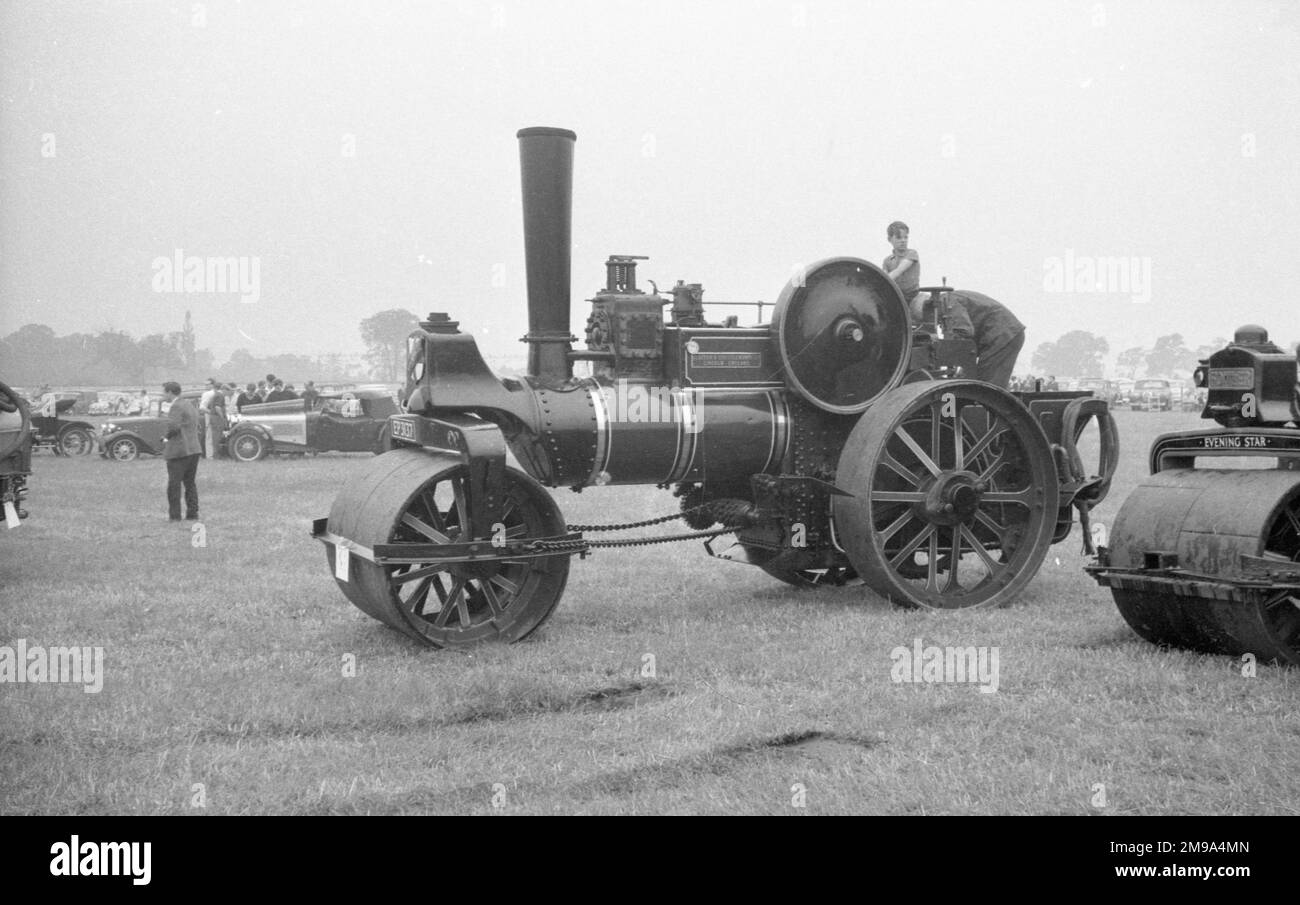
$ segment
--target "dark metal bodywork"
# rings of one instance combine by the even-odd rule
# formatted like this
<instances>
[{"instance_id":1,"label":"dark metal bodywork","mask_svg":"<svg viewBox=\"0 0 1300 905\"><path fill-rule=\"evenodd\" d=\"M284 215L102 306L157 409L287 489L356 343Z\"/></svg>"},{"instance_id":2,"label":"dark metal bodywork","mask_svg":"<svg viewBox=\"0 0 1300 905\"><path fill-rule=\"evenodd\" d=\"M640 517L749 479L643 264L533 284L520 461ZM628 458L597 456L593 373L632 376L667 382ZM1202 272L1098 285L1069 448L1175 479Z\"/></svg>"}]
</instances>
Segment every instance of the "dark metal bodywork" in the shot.
<instances>
[{"instance_id":1,"label":"dark metal bodywork","mask_svg":"<svg viewBox=\"0 0 1300 905\"><path fill-rule=\"evenodd\" d=\"M341 590L362 610L446 631L455 606L468 637L489 621L511 622L493 600L496 565L587 551L582 537L503 538L506 547L487 542L513 510L499 496L507 448L539 487L651 484L675 492L687 525L699 531L721 524L738 538L739 556L794 584L809 570L851 576L858 562L837 541L837 501L857 496L866 502L842 510L868 534L878 506L897 505L947 531L954 559L980 557L998 577L962 596L961 606L1008 600L1037 569L1047 545L1068 535L1076 507L1082 515L1105 495L1117 448L1106 403L1086 393L1053 392L1016 394L973 380L950 380L976 363L974 342L943 337L948 286L932 287L934 321L913 326L902 291L879 267L855 257L828 258L803 268L782 290L769 325L739 326L739 316L709 321L702 284L679 281L668 299L636 285L636 256L612 255L606 263L606 284L593 296L582 349L569 331L569 246L573 133L553 128L519 132L529 297L528 375L498 379L469 335L447 313L432 312L408 338L403 413L391 417L386 445L401 456L381 458L341 494L329 518L314 522L313 534L327 544ZM843 486L846 447L871 452L911 485L874 496L872 486ZM1091 417L1102 423L1106 449L1100 477L1084 471L1074 443ZM904 466L862 426L878 407L894 419L887 438L913 450ZM441 509L418 479L419 451L429 453L430 487L445 479L458 487L455 509ZM883 552L887 571L936 531L919 522L910 547L900 534ZM988 517L975 526L975 513L986 494L994 516L1019 507L1028 526ZM363 577L353 582L341 550L356 557ZM932 539L927 564L932 579L941 557ZM428 585L442 569L451 569L448 587ZM537 508L537 488L515 501ZM949 564L947 581L956 584L958 567ZM369 505L382 496L394 511Z\"/></svg>"},{"instance_id":2,"label":"dark metal bodywork","mask_svg":"<svg viewBox=\"0 0 1300 905\"><path fill-rule=\"evenodd\" d=\"M1108 541L1087 571L1103 586L1110 588L1122 615L1148 641L1219 653L1250 654L1261 659L1300 665L1300 409L1295 358L1270 345L1263 330L1249 325L1237 332L1239 338L1262 334L1262 342L1240 341L1214 354L1197 369L1197 386L1208 391L1203 416L1220 422L1221 427L1163 434L1153 442L1149 455L1150 476L1129 495L1116 518Z\"/></svg>"},{"instance_id":3,"label":"dark metal bodywork","mask_svg":"<svg viewBox=\"0 0 1300 905\"><path fill-rule=\"evenodd\" d=\"M34 436L29 407L24 399L4 385L0 383L0 519L12 528L14 519L26 518L28 513L22 504L27 496L27 478L31 473L31 455Z\"/></svg>"}]
</instances>

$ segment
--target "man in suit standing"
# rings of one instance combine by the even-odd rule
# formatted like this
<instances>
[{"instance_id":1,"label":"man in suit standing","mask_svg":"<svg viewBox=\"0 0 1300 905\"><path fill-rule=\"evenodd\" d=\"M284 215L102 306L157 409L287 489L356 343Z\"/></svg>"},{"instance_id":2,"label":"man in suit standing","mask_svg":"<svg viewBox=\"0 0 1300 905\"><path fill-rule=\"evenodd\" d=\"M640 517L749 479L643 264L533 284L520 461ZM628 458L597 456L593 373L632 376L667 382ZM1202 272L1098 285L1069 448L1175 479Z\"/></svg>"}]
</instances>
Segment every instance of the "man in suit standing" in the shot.
<instances>
[{"instance_id":1,"label":"man in suit standing","mask_svg":"<svg viewBox=\"0 0 1300 905\"><path fill-rule=\"evenodd\" d=\"M165 442L164 458L168 469L168 482L167 493L170 521L181 521L181 500L183 487L185 500L185 519L195 520L199 518L196 478L201 449L199 441L199 416L189 400L181 399L181 387L177 382L169 381L163 385L164 397L170 404Z\"/></svg>"}]
</instances>

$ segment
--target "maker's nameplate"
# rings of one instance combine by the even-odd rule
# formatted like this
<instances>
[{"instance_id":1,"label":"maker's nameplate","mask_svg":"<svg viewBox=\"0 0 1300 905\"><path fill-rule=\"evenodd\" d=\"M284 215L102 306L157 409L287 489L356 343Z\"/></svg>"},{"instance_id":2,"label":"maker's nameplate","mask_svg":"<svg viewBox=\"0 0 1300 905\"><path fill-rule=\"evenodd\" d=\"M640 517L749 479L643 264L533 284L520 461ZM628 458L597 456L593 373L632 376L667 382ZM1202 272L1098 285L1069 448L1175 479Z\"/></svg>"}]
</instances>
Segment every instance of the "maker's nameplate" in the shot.
<instances>
[{"instance_id":1,"label":"maker's nameplate","mask_svg":"<svg viewBox=\"0 0 1300 905\"><path fill-rule=\"evenodd\" d=\"M713 368L732 368L737 369L762 367L762 355L758 352L701 352L690 354L689 361L691 367L708 369Z\"/></svg>"}]
</instances>

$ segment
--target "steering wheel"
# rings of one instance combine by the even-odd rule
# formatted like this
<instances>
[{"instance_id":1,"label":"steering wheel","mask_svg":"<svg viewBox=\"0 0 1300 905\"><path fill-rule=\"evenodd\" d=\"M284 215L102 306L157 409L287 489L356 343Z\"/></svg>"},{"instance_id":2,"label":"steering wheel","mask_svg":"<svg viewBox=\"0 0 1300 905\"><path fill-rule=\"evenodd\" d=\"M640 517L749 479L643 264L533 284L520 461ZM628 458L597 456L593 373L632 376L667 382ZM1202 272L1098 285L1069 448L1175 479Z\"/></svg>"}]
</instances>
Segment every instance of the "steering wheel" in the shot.
<instances>
[{"instance_id":1,"label":"steering wheel","mask_svg":"<svg viewBox=\"0 0 1300 905\"><path fill-rule=\"evenodd\" d=\"M0 458L6 457L20 446L31 430L30 412L24 401L8 386L0 381ZM19 415L18 430L13 430L12 418L4 418L3 415L10 415L16 411Z\"/></svg>"},{"instance_id":2,"label":"steering wheel","mask_svg":"<svg viewBox=\"0 0 1300 905\"><path fill-rule=\"evenodd\" d=\"M0 413L11 413L17 411L19 406L19 398L15 392L2 382L0 382Z\"/></svg>"}]
</instances>

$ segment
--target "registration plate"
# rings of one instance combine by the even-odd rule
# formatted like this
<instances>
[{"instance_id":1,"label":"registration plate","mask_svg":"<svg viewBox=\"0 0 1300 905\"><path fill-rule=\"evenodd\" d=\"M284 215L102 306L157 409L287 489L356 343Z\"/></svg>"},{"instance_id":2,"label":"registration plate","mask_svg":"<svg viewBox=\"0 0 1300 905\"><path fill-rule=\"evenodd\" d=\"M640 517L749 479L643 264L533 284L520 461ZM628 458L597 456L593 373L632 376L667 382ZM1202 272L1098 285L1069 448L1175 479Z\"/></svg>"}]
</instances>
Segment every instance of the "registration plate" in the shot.
<instances>
[{"instance_id":1,"label":"registration plate","mask_svg":"<svg viewBox=\"0 0 1300 905\"><path fill-rule=\"evenodd\" d=\"M406 440L414 442L416 440L415 425L412 421L404 420L393 420L390 422L391 434L394 439Z\"/></svg>"},{"instance_id":2,"label":"registration plate","mask_svg":"<svg viewBox=\"0 0 1300 905\"><path fill-rule=\"evenodd\" d=\"M1253 389L1255 381L1255 373L1253 368L1222 368L1218 369L1210 369L1208 379L1208 388L1212 390L1217 389Z\"/></svg>"}]
</instances>

